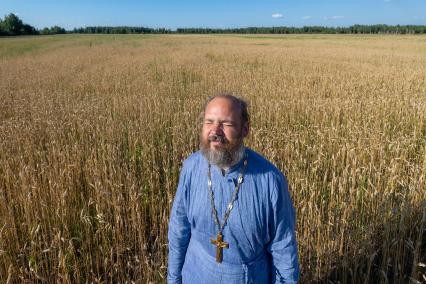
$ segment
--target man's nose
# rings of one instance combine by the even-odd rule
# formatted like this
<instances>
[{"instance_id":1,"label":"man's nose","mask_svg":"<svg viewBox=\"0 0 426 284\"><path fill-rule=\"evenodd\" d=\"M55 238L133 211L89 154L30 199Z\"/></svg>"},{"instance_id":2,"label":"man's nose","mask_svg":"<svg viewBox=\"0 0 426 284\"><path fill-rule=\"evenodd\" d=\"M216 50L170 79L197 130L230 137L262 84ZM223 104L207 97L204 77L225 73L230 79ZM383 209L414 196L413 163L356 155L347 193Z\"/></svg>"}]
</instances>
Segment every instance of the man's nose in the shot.
<instances>
[{"instance_id":1,"label":"man's nose","mask_svg":"<svg viewBox=\"0 0 426 284\"><path fill-rule=\"evenodd\" d=\"M218 134L222 134L223 132L223 127L221 123L214 123L212 127L212 131L214 131L214 133Z\"/></svg>"}]
</instances>

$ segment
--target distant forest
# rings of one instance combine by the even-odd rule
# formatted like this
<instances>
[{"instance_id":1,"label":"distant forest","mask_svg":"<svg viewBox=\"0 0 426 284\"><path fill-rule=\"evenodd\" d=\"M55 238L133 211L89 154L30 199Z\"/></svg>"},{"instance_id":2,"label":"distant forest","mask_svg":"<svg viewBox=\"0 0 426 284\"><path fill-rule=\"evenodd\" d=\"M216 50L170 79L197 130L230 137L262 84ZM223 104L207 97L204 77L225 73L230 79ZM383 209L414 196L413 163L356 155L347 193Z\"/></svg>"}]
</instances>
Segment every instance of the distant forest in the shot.
<instances>
[{"instance_id":1,"label":"distant forest","mask_svg":"<svg viewBox=\"0 0 426 284\"><path fill-rule=\"evenodd\" d=\"M386 25L382 24L374 25L354 25L347 27L331 27L315 26L293 27L258 27L236 28L217 29L213 28L180 28L173 30L162 28L133 27L127 26L112 27L110 26L100 26L77 28L68 31L63 28L58 26L48 27L39 30L30 25L25 23L14 14L5 15L3 21L0 17L0 36L35 35L63 34L67 33L90 34L426 34L426 25Z\"/></svg>"},{"instance_id":2,"label":"distant forest","mask_svg":"<svg viewBox=\"0 0 426 284\"><path fill-rule=\"evenodd\" d=\"M258 27L236 28L219 29L207 28L179 28L175 31L167 29L156 29L141 27L104 27L100 26L94 27L77 28L69 32L72 33L88 33L117 34L165 34L169 33L186 34L426 34L426 26L410 25L398 25L394 26L384 25L354 25L347 27L329 27L315 26L293 27Z\"/></svg>"}]
</instances>

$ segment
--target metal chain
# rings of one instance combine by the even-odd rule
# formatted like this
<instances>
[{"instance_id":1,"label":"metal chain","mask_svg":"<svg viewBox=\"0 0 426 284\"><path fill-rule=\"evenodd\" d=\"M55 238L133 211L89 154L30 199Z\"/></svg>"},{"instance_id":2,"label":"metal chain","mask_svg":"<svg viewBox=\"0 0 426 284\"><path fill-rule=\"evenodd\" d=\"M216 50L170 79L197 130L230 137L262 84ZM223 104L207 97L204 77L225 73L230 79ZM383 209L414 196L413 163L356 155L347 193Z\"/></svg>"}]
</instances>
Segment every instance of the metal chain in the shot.
<instances>
[{"instance_id":1,"label":"metal chain","mask_svg":"<svg viewBox=\"0 0 426 284\"><path fill-rule=\"evenodd\" d=\"M218 234L222 234L224 228L230 215L231 211L233 208L233 204L236 199L241 185L243 181L244 174L247 164L247 157L245 157L244 164L244 166L238 177L237 185L235 187L234 193L225 213L224 218L223 224L220 224L217 211L215 207L214 200L214 196L212 188L211 171L211 166L209 163L208 168L208 185L210 197L214 219L214 220L217 225L219 230Z\"/></svg>"}]
</instances>

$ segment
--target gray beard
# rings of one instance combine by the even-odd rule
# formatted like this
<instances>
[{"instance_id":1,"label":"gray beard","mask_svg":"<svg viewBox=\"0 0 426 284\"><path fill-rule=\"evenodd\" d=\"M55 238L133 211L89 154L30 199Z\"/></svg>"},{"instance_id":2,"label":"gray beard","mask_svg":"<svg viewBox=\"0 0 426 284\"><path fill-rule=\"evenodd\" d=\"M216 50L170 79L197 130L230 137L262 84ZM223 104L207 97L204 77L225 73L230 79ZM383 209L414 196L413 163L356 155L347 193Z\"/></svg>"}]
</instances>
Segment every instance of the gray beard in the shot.
<instances>
[{"instance_id":1,"label":"gray beard","mask_svg":"<svg viewBox=\"0 0 426 284\"><path fill-rule=\"evenodd\" d=\"M201 151L203 155L207 160L210 164L218 166L219 168L226 169L236 164L244 157L245 151L245 147L242 142L240 145L230 150L222 148L219 148L215 150L210 149L210 145L201 144Z\"/></svg>"}]
</instances>

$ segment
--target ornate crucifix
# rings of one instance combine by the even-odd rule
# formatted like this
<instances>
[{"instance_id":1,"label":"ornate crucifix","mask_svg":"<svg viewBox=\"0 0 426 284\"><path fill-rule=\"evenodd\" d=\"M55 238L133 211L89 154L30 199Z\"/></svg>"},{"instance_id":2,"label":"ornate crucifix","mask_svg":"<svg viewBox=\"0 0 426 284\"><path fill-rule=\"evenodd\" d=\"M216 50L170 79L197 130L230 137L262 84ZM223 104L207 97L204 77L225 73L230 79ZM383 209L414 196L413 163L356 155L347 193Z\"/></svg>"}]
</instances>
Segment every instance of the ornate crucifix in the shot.
<instances>
[{"instance_id":1,"label":"ornate crucifix","mask_svg":"<svg viewBox=\"0 0 426 284\"><path fill-rule=\"evenodd\" d=\"M222 261L222 252L223 248L229 249L229 244L223 241L223 237L221 233L218 233L217 238L216 240L212 239L211 238L211 243L215 245L216 245L216 262L221 263Z\"/></svg>"}]
</instances>

